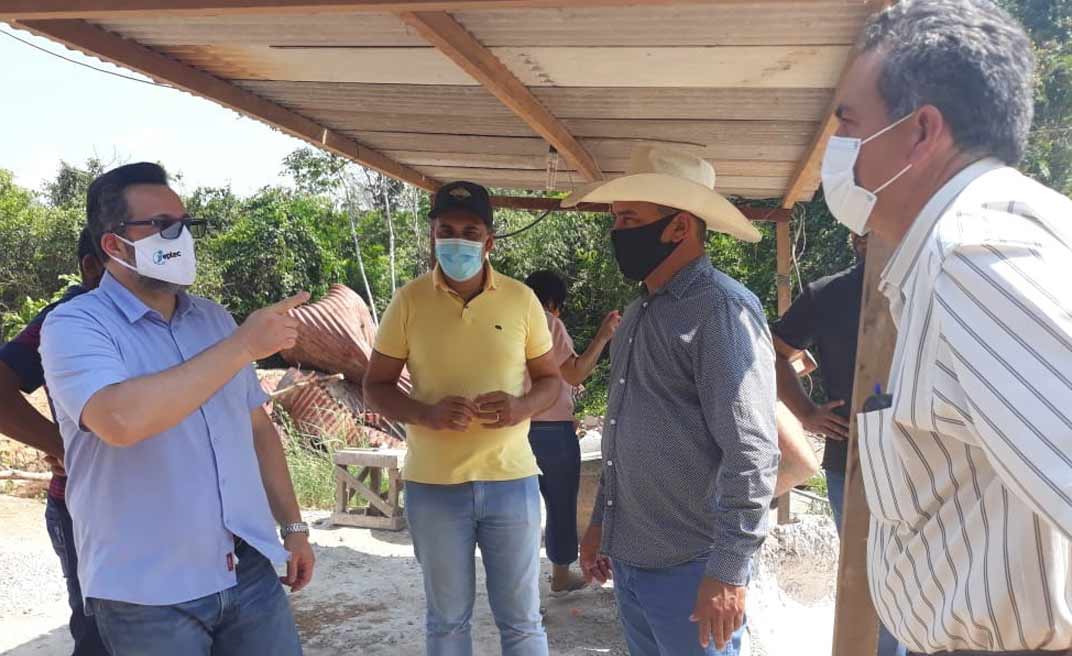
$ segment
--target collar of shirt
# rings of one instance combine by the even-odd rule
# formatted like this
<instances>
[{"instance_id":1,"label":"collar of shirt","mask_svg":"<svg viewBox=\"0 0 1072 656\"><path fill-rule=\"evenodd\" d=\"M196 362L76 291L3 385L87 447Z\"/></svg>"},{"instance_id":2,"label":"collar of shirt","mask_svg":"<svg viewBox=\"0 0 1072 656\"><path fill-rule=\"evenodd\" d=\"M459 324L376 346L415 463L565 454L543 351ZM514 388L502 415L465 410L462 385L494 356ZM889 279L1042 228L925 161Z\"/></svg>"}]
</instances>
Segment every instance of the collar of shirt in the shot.
<instances>
[{"instance_id":1,"label":"collar of shirt","mask_svg":"<svg viewBox=\"0 0 1072 656\"><path fill-rule=\"evenodd\" d=\"M699 275L707 269L714 269L710 261L706 256L701 256L686 265L674 275L668 283L661 288L655 291L651 296L657 296L665 293L669 293L677 299L681 299L694 283Z\"/></svg>"},{"instance_id":2,"label":"collar of shirt","mask_svg":"<svg viewBox=\"0 0 1072 656\"><path fill-rule=\"evenodd\" d=\"M880 278L879 289L895 306L899 306L905 286L928 237L939 219L956 199L974 180L987 173L1005 166L999 160L992 158L984 158L968 166L958 173L936 192L921 211L890 259Z\"/></svg>"},{"instance_id":3,"label":"collar of shirt","mask_svg":"<svg viewBox=\"0 0 1072 656\"><path fill-rule=\"evenodd\" d=\"M458 295L450 286L441 269L437 263L433 271L433 281L436 289L455 295ZM483 292L497 289L498 285L497 275L490 263L485 262L484 270L486 274L482 291Z\"/></svg>"},{"instance_id":4,"label":"collar of shirt","mask_svg":"<svg viewBox=\"0 0 1072 656\"><path fill-rule=\"evenodd\" d=\"M110 273L106 272L101 281L99 287L101 293L109 298L123 314L130 323L135 323L147 314L151 313L162 319L158 313L147 305L128 289L113 277ZM178 292L177 297L177 305L174 317L181 318L196 307L191 301L189 295L185 292Z\"/></svg>"}]
</instances>

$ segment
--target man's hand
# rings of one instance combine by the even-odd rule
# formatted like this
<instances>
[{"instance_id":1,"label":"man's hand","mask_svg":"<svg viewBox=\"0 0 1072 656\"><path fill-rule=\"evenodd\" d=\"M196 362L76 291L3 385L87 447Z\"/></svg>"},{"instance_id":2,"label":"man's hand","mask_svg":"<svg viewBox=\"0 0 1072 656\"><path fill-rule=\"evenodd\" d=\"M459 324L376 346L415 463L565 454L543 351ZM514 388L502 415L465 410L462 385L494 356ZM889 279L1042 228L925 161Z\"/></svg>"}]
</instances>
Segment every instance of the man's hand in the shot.
<instances>
[{"instance_id":1,"label":"man's hand","mask_svg":"<svg viewBox=\"0 0 1072 656\"><path fill-rule=\"evenodd\" d=\"M501 391L486 394L476 397L475 402L478 409L481 422L484 427L490 429L497 429L516 425L529 418L525 413L521 399Z\"/></svg>"},{"instance_id":2,"label":"man's hand","mask_svg":"<svg viewBox=\"0 0 1072 656\"><path fill-rule=\"evenodd\" d=\"M461 397L451 396L444 398L434 405L428 406L419 424L435 430L446 430L463 431L467 430L471 422L478 414L477 406L473 402Z\"/></svg>"},{"instance_id":3,"label":"man's hand","mask_svg":"<svg viewBox=\"0 0 1072 656\"><path fill-rule=\"evenodd\" d=\"M602 322L600 327L597 332L596 339L603 342L609 342L620 325L622 317L620 311L614 310L607 314Z\"/></svg>"},{"instance_id":4,"label":"man's hand","mask_svg":"<svg viewBox=\"0 0 1072 656\"><path fill-rule=\"evenodd\" d=\"M309 293L303 291L279 302L256 311L251 314L235 332L232 337L241 345L251 361L268 357L282 350L292 348L296 342L299 322L289 312L308 301L310 297Z\"/></svg>"},{"instance_id":5,"label":"man's hand","mask_svg":"<svg viewBox=\"0 0 1072 656\"><path fill-rule=\"evenodd\" d=\"M279 578L281 582L290 587L291 592L297 592L306 586L312 579L315 561L315 556L306 534L302 533L291 533L284 541L284 547L290 554L290 558L287 563L287 575Z\"/></svg>"},{"instance_id":6,"label":"man's hand","mask_svg":"<svg viewBox=\"0 0 1072 656\"><path fill-rule=\"evenodd\" d=\"M50 466L51 472L54 476L66 476L66 472L61 458L50 455L44 455L43 461Z\"/></svg>"},{"instance_id":7,"label":"man's hand","mask_svg":"<svg viewBox=\"0 0 1072 656\"><path fill-rule=\"evenodd\" d=\"M746 587L730 585L713 578L705 577L702 581L697 597L697 602L689 620L698 624L699 643L705 648L708 646L713 635L717 651L723 650L734 634L744 623Z\"/></svg>"},{"instance_id":8,"label":"man's hand","mask_svg":"<svg viewBox=\"0 0 1072 656\"><path fill-rule=\"evenodd\" d=\"M845 405L845 401L837 400L820 406L816 406L812 412L800 418L801 422L808 431L825 435L829 438L840 441L848 439L849 424L848 420L833 412L834 409Z\"/></svg>"},{"instance_id":9,"label":"man's hand","mask_svg":"<svg viewBox=\"0 0 1072 656\"><path fill-rule=\"evenodd\" d=\"M602 525L593 524L589 526L580 543L580 567L587 583L597 581L602 585L612 578L611 560L605 555L600 553L602 538Z\"/></svg>"}]
</instances>

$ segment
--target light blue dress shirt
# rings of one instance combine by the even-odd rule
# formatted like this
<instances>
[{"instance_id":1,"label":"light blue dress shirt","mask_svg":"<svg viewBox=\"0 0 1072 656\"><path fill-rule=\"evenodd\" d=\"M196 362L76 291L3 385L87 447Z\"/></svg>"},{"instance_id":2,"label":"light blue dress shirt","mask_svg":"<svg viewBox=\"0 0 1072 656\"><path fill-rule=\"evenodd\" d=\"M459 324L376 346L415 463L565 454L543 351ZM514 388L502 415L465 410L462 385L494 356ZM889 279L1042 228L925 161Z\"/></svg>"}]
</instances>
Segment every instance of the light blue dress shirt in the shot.
<instances>
[{"instance_id":1,"label":"light blue dress shirt","mask_svg":"<svg viewBox=\"0 0 1072 656\"><path fill-rule=\"evenodd\" d=\"M93 394L110 385L179 366L233 333L237 324L223 307L204 299L180 293L172 320L167 322L108 274L98 288L56 308L43 325L41 351L47 386L66 449L65 464L68 474L67 501L73 520L79 563L78 574L84 596L147 605L170 605L204 597L237 585L232 557L236 535L278 565L289 556L280 545L259 470L253 440L251 411L267 400L250 365L177 426L127 448L113 447L79 426L83 408Z\"/></svg>"}]
</instances>

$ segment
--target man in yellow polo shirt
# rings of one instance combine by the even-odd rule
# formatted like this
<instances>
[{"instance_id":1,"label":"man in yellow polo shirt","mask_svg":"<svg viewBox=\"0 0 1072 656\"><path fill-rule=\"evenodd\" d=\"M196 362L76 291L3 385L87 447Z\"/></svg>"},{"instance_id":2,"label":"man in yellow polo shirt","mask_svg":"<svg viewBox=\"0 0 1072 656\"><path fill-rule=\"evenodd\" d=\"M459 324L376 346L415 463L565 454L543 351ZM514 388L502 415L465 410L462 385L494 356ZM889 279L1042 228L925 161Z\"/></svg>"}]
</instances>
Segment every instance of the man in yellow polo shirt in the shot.
<instances>
[{"instance_id":1,"label":"man in yellow polo shirt","mask_svg":"<svg viewBox=\"0 0 1072 656\"><path fill-rule=\"evenodd\" d=\"M547 656L548 648L539 610L540 509L537 465L528 441L530 418L553 403L558 392L559 369L551 352L552 342L541 305L528 286L495 272L486 260L494 242L493 214L487 189L470 182L454 182L438 190L429 217L433 223L437 267L398 291L383 317L365 380L366 399L375 410L407 425L406 512L416 553L423 569L427 606L426 635L428 656L471 656L470 624L475 597L475 546L480 545L491 609L500 630L503 656ZM408 365L414 388L408 396L396 386L402 371ZM530 392L524 393L526 371L534 382Z\"/></svg>"}]
</instances>

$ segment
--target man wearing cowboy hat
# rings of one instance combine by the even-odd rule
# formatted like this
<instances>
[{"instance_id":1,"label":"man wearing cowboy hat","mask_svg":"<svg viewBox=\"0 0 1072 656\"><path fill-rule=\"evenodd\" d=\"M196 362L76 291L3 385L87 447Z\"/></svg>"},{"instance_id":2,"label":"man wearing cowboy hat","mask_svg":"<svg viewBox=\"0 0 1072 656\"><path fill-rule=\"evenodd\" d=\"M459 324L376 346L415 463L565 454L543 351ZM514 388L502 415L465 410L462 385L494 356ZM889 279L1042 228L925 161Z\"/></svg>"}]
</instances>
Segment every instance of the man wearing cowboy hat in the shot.
<instances>
[{"instance_id":1,"label":"man wearing cowboy hat","mask_svg":"<svg viewBox=\"0 0 1072 656\"><path fill-rule=\"evenodd\" d=\"M712 267L704 248L707 230L720 231L754 243L761 235L733 205L714 191L715 171L709 163L695 156L657 148L643 147L635 151L626 176L577 191L562 203L566 207L582 202L611 203L615 220L610 239L623 276L644 283L646 294L628 306L611 347L612 368L603 446L603 475L591 523L581 544L581 564L587 576L604 582L612 573L625 635L632 656L736 655L742 652L746 591L753 555L763 541L780 461L776 425L775 357L762 305L742 284Z\"/></svg>"}]
</instances>

